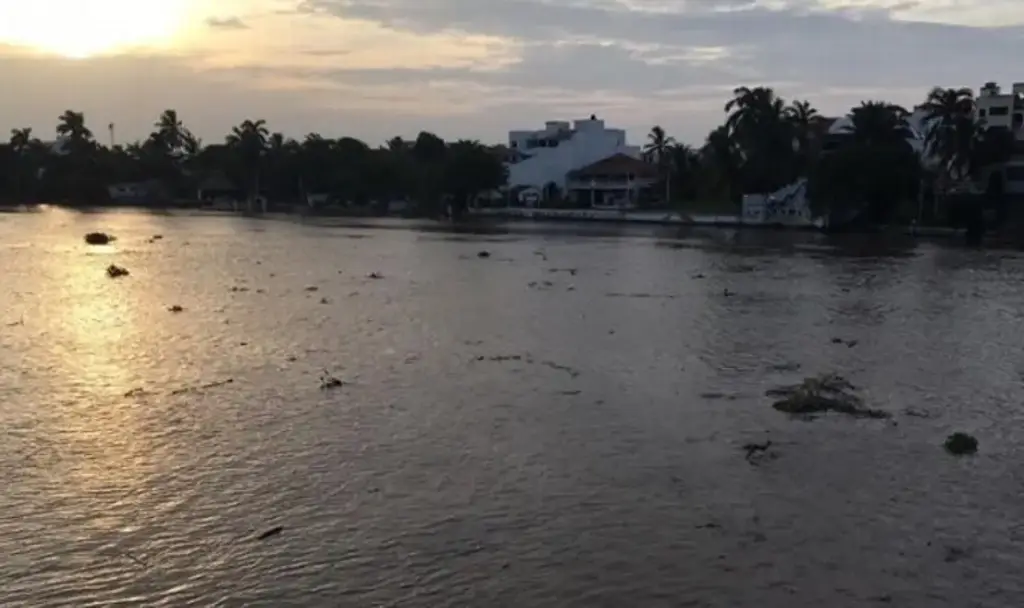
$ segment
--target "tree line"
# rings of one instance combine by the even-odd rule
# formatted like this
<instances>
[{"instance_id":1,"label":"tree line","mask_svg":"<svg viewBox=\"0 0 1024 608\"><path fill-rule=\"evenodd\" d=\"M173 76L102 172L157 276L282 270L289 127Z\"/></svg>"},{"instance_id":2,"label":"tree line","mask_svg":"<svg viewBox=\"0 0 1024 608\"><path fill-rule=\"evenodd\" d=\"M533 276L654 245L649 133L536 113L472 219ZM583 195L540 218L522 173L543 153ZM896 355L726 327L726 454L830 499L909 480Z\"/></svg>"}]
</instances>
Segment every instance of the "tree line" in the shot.
<instances>
[{"instance_id":1,"label":"tree line","mask_svg":"<svg viewBox=\"0 0 1024 608\"><path fill-rule=\"evenodd\" d=\"M805 177L810 200L817 213L862 211L867 221L878 223L916 219L921 199L940 197L954 185L982 181L990 197L1001 198L1000 173L990 170L1007 161L1014 152L1014 136L1008 128L988 126L978 114L972 89L933 88L917 108L923 116L923 133L914 133L908 120L912 111L887 101L865 101L850 110L847 121L834 133L828 133L833 121L824 118L808 101L787 102L768 87L740 87L725 105L725 122L711 131L700 148L678 143L659 126L652 128L643 151L660 168L664 190L683 200L728 200L737 205L744 193L772 193ZM910 142L919 136L923 154Z\"/></svg>"},{"instance_id":2,"label":"tree line","mask_svg":"<svg viewBox=\"0 0 1024 608\"><path fill-rule=\"evenodd\" d=\"M108 184L160 180L174 197L193 197L203 176L224 175L248 198L260 194L273 201L301 201L308 193L326 193L351 204L406 199L433 211L449 205L462 210L479 195L505 186L507 175L502 149L467 140L449 142L423 131L412 142L396 137L377 148L349 136L331 140L313 132L300 141L269 130L264 120L246 120L233 128L222 143L206 145L191 133L173 109L162 113L147 139L123 146L99 144L82 113L69 110L59 117L56 132L63 142L59 155L38 140L31 129L14 129L7 145L0 145L0 201L81 204L105 202ZM981 180L1014 152L1014 136L1006 129L988 127L976 114L976 101L970 89L932 89L918 108L925 113L925 163L913 146L908 109L885 101L865 101L850 111L848 123L837 133L827 133L830 123L806 100L787 102L768 87L739 87L724 106L724 122L712 130L700 147L677 142L658 125L651 130L644 148L645 158L658 166L661 177L658 197L663 204L687 204L699 201L724 201L737 208L744 193L772 193L805 177L809 195L818 212L859 208L873 223L909 220L908 203L944 191L949 184Z\"/></svg>"},{"instance_id":3,"label":"tree line","mask_svg":"<svg viewBox=\"0 0 1024 608\"><path fill-rule=\"evenodd\" d=\"M373 201L414 200L429 211L445 205L462 208L481 193L494 190L506 184L506 171L501 157L478 141L460 140L448 143L432 133L422 132L411 142L396 136L377 149L351 136L332 140L312 132L299 141L270 130L264 120L246 120L233 128L222 143L206 145L182 123L175 109L163 111L147 139L122 146L100 144L81 112L67 111L59 117L56 132L59 137L57 149L36 137L31 129L14 129L7 144L0 146L0 201L25 203L56 202L72 205L101 204L108 201L107 187L112 184L158 181L169 198L193 199L204 181L216 175L231 183L242 197L262 196L272 201L295 203L310 194L327 194L341 202L362 205Z\"/></svg>"}]
</instances>

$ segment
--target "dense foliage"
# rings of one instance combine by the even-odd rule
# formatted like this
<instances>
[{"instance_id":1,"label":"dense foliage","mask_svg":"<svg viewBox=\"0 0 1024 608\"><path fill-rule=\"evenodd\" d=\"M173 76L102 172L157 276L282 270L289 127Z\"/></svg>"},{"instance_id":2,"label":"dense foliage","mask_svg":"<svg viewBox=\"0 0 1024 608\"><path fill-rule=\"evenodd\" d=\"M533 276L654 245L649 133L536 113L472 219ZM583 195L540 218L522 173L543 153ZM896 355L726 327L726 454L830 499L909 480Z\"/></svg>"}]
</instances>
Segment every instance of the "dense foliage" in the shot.
<instances>
[{"instance_id":1,"label":"dense foliage","mask_svg":"<svg viewBox=\"0 0 1024 608\"><path fill-rule=\"evenodd\" d=\"M717 200L737 205L745 193L772 193L802 178L808 179L808 192L818 212L855 212L874 222L906 219L908 206L920 212L923 192L941 194L959 183L992 181L993 170L1012 155L1015 140L1009 131L989 128L977 119L971 90L934 88L919 107L925 114L923 133L911 132L906 109L883 101L868 101L853 109L838 127L825 118L807 101L786 102L767 87L740 87L724 106L725 121L710 132L700 148L678 143L658 125L651 130L644 151L647 159L658 166L662 177L656 198L666 205ZM187 129L173 109L163 112L147 140L124 146L99 144L81 113L68 110L59 119L56 131L61 138L59 152L34 137L31 129L14 129L8 144L0 146L0 201L85 203L104 202L110 183L158 181L169 198L194 198L203 180L215 174L234 185L242 199L260 195L271 201L300 202L313 193L347 205L363 205L372 201L409 200L430 213L450 204L456 213L479 195L501 188L506 182L503 149L465 140L449 143L426 131L410 142L396 137L377 149L353 138L328 139L314 133L299 141L271 132L263 120L246 120L232 129L222 144L204 145Z\"/></svg>"},{"instance_id":2,"label":"dense foliage","mask_svg":"<svg viewBox=\"0 0 1024 608\"><path fill-rule=\"evenodd\" d=\"M740 87L725 106L725 123L711 131L700 149L677 143L658 125L651 130L645 152L661 169L667 200L727 200L737 204L744 193L772 193L802 178L807 178L810 197L818 212L863 211L869 221L879 222L910 218L899 216L909 205L915 209L926 189L933 197L966 182L985 182L993 173L990 169L1009 159L1014 147L1013 135L1004 128L989 128L977 118L972 90L934 88L919 107L924 117L921 134L913 132L907 120L910 112L896 104L869 100L852 109L845 120L836 127L806 101L785 102L770 89Z\"/></svg>"},{"instance_id":3,"label":"dense foliage","mask_svg":"<svg viewBox=\"0 0 1024 608\"><path fill-rule=\"evenodd\" d=\"M100 145L80 112L67 111L58 119L58 145L42 143L29 128L13 130L9 144L0 147L0 200L11 202L55 201L70 204L106 203L110 184L158 181L167 199L194 199L203 182L215 176L234 187L241 198L255 198L257 194L271 201L292 203L305 200L307 195L321 195L343 204L362 205L373 201L412 200L430 213L450 204L456 212L479 194L504 186L506 173L501 157L479 142L462 140L448 143L428 132L421 132L414 142L394 138L378 149L354 138L327 139L313 132L300 142L270 131L263 120L246 120L232 129L222 144L205 145L186 128L173 109L163 112L147 140L123 146Z\"/></svg>"}]
</instances>

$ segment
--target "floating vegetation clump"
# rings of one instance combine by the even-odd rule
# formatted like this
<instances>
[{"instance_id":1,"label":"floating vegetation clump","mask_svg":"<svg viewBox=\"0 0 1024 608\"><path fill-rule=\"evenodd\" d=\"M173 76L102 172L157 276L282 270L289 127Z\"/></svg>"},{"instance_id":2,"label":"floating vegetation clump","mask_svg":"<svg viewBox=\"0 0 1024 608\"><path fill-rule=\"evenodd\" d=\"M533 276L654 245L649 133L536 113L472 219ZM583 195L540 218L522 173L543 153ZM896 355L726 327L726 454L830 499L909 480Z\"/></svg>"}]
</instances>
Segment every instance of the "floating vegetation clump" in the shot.
<instances>
[{"instance_id":1,"label":"floating vegetation clump","mask_svg":"<svg viewBox=\"0 0 1024 608\"><path fill-rule=\"evenodd\" d=\"M114 264L110 264L106 269L107 275L111 278L117 278L127 276L131 273L125 268L121 267Z\"/></svg>"},{"instance_id":2,"label":"floating vegetation clump","mask_svg":"<svg viewBox=\"0 0 1024 608\"><path fill-rule=\"evenodd\" d=\"M87 244L92 245L106 245L115 240L115 237L105 233L99 232L93 232L85 235L84 239Z\"/></svg>"},{"instance_id":3,"label":"floating vegetation clump","mask_svg":"<svg viewBox=\"0 0 1024 608\"><path fill-rule=\"evenodd\" d=\"M327 390L342 387L344 382L332 375L328 371L324 370L320 377L320 386L321 390Z\"/></svg>"},{"instance_id":4,"label":"floating vegetation clump","mask_svg":"<svg viewBox=\"0 0 1024 608\"><path fill-rule=\"evenodd\" d=\"M945 449L950 453L954 455L967 455L976 454L978 447L978 440L974 437L968 434L961 432L957 432L950 435L946 440L944 444Z\"/></svg>"},{"instance_id":5,"label":"floating vegetation clump","mask_svg":"<svg viewBox=\"0 0 1024 608\"><path fill-rule=\"evenodd\" d=\"M854 393L856 389L852 384L840 375L832 373L807 378L799 384L768 390L766 395L780 399L772 404L775 409L786 413L798 415L810 415L834 412L861 418L890 418L891 414L885 411L865 407L861 398Z\"/></svg>"}]
</instances>

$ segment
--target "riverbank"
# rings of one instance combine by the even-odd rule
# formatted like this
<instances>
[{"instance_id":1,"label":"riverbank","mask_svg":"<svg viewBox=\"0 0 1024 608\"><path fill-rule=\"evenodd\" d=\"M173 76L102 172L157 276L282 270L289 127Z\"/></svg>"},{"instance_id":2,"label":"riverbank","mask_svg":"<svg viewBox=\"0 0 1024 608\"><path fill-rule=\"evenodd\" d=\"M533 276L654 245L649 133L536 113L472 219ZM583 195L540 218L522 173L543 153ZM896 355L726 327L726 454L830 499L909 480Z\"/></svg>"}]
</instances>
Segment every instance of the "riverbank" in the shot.
<instances>
[{"instance_id":1,"label":"riverbank","mask_svg":"<svg viewBox=\"0 0 1024 608\"><path fill-rule=\"evenodd\" d=\"M576 221L645 224L677 226L731 228L774 229L805 231L818 231L822 228L820 223L796 220L785 223L769 223L745 219L740 215L712 214L691 214L680 211L666 210L569 209L550 209L515 207L469 209L470 216L515 220L552 221ZM899 231L912 236L939 237L953 237L963 234L963 229L935 226L894 226L880 228L884 231Z\"/></svg>"}]
</instances>

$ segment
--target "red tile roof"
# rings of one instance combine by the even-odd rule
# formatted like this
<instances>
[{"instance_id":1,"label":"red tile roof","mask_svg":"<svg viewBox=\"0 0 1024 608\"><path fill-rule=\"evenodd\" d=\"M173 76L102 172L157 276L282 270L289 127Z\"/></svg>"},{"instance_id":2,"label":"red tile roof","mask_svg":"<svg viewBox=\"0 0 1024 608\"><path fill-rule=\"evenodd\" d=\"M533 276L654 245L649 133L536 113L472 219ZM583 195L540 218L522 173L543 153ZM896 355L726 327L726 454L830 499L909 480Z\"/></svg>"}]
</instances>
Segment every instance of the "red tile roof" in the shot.
<instances>
[{"instance_id":1,"label":"red tile roof","mask_svg":"<svg viewBox=\"0 0 1024 608\"><path fill-rule=\"evenodd\" d=\"M613 155L581 168L570 172L568 177L578 179L601 175L622 175L631 174L638 178L653 178L658 176L658 168L653 164L620 153Z\"/></svg>"}]
</instances>

